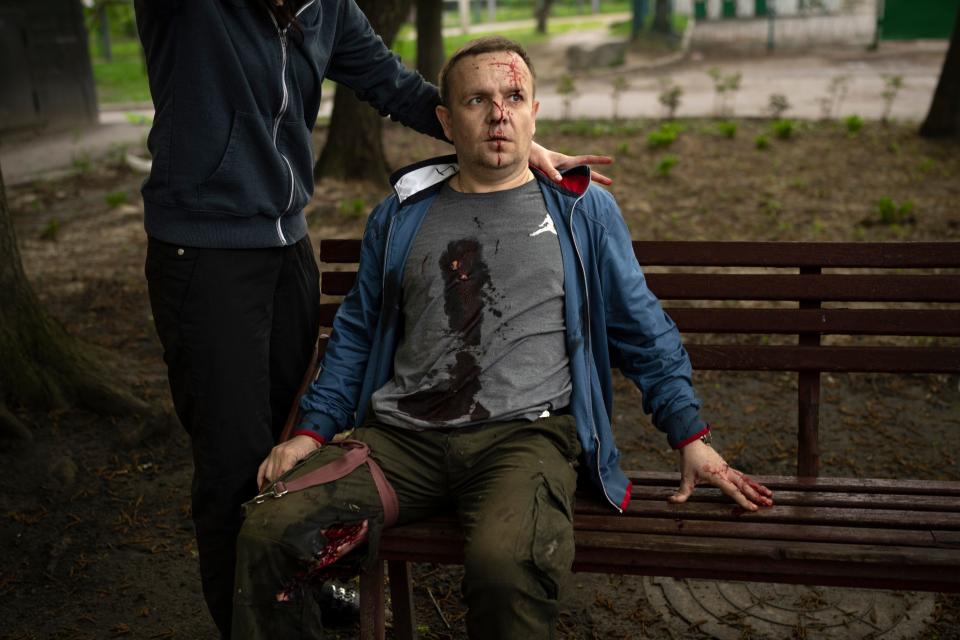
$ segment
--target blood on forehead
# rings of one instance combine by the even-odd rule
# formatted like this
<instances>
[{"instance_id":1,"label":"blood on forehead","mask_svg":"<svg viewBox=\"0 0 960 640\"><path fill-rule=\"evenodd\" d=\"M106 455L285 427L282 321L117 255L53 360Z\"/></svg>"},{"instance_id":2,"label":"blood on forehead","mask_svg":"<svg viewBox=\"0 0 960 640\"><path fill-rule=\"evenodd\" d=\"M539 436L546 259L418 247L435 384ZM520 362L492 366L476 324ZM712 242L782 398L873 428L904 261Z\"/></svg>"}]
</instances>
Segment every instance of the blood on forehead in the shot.
<instances>
[{"instance_id":1,"label":"blood on forehead","mask_svg":"<svg viewBox=\"0 0 960 640\"><path fill-rule=\"evenodd\" d=\"M514 52L507 52L501 57L490 62L490 66L501 72L511 86L522 87L529 77L525 64L518 54Z\"/></svg>"}]
</instances>

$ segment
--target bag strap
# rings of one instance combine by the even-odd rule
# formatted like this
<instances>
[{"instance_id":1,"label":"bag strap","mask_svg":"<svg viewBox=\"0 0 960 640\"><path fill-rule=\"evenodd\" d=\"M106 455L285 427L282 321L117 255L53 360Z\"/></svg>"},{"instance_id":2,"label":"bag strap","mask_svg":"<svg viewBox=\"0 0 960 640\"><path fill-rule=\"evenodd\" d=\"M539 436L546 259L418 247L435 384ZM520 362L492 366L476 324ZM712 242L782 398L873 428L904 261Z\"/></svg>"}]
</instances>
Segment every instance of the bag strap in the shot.
<instances>
[{"instance_id":1,"label":"bag strap","mask_svg":"<svg viewBox=\"0 0 960 640\"><path fill-rule=\"evenodd\" d=\"M343 478L364 463L368 465L379 495L384 513L384 525L386 529L396 523L399 513L399 503L395 492L381 468L370 455L370 449L366 443L352 439L346 439L326 446L339 446L347 449L343 456L310 472L289 481L278 480L268 494L279 498L287 493L299 491L310 487L328 483Z\"/></svg>"}]
</instances>

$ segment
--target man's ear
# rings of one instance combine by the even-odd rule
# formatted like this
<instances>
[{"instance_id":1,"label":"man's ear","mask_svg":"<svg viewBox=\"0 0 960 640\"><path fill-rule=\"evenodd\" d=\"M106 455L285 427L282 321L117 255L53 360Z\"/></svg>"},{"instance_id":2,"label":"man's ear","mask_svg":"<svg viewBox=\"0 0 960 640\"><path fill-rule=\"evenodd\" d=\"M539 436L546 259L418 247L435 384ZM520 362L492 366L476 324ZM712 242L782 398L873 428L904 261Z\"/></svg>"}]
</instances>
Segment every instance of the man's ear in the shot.
<instances>
[{"instance_id":1,"label":"man's ear","mask_svg":"<svg viewBox=\"0 0 960 640\"><path fill-rule=\"evenodd\" d=\"M533 126L533 131L535 134L536 128L536 120L538 113L540 104L538 100L534 100L532 104Z\"/></svg>"},{"instance_id":2,"label":"man's ear","mask_svg":"<svg viewBox=\"0 0 960 640\"><path fill-rule=\"evenodd\" d=\"M439 121L448 140L452 141L453 140L451 123L452 115L449 109L443 105L438 105L435 109L436 114Z\"/></svg>"}]
</instances>

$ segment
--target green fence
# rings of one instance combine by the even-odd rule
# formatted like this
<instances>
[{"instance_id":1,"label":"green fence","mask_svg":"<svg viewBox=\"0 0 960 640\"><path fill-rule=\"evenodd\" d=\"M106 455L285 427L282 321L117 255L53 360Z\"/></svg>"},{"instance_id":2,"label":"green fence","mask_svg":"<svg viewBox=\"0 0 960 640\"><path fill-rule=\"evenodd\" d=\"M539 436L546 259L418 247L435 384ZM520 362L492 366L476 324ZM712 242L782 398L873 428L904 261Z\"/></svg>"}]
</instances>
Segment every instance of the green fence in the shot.
<instances>
[{"instance_id":1,"label":"green fence","mask_svg":"<svg viewBox=\"0 0 960 640\"><path fill-rule=\"evenodd\" d=\"M880 37L885 40L934 39L946 39L950 38L957 11L960 11L960 0L885 0L883 15L880 20Z\"/></svg>"}]
</instances>

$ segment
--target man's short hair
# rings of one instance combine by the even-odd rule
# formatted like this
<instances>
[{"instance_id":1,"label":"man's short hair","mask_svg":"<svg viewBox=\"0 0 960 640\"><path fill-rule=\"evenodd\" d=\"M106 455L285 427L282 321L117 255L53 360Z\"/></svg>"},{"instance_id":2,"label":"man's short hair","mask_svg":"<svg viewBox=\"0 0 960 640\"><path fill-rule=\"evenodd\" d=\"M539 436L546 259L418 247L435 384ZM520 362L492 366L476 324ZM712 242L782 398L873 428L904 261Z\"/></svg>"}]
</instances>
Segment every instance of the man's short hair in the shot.
<instances>
[{"instance_id":1,"label":"man's short hair","mask_svg":"<svg viewBox=\"0 0 960 640\"><path fill-rule=\"evenodd\" d=\"M530 72L534 90L536 86L536 77L533 65L528 54L523 46L517 42L500 36L487 36L469 42L453 54L446 62L440 72L440 97L443 105L449 107L450 89L449 77L455 66L464 58L490 53L501 52L512 52L516 54L523 60Z\"/></svg>"}]
</instances>

